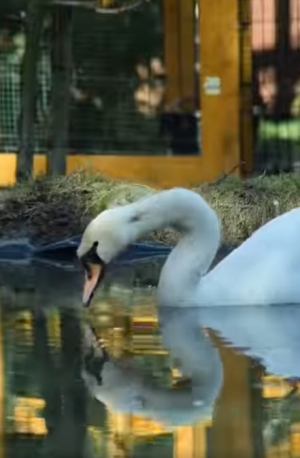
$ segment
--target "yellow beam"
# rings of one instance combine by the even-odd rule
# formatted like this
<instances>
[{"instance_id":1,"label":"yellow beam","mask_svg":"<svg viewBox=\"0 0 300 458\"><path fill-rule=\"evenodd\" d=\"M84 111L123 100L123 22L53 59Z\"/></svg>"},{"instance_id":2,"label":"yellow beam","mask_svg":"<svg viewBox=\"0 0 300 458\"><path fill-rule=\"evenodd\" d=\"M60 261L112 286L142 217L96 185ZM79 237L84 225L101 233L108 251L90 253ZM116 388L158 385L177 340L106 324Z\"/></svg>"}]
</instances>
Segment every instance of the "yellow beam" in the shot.
<instances>
[{"instance_id":1,"label":"yellow beam","mask_svg":"<svg viewBox=\"0 0 300 458\"><path fill-rule=\"evenodd\" d=\"M163 4L164 10L163 12L164 16L164 48L166 72L167 76L166 95L166 102L169 103L180 96L180 70L178 42L179 43L178 37L179 5L178 0L164 0Z\"/></svg>"},{"instance_id":2,"label":"yellow beam","mask_svg":"<svg viewBox=\"0 0 300 458\"><path fill-rule=\"evenodd\" d=\"M231 349L227 348L211 333L211 337L218 347L223 363L224 377L224 381L220 396L215 407L214 418L212 424L212 449L211 453L214 458L231 458L235 457L254 458L253 434L252 423L252 404L249 377L249 370L250 364L248 359L244 355L235 354Z\"/></svg>"},{"instance_id":3,"label":"yellow beam","mask_svg":"<svg viewBox=\"0 0 300 458\"><path fill-rule=\"evenodd\" d=\"M115 155L111 156L91 155L68 155L67 160L67 174L79 169L87 169L95 172L99 172L110 178L125 180L146 184L151 186L165 188L175 186L195 186L202 182L210 181L219 177L222 171L218 163L212 161L208 154L206 152L201 156L189 157L177 156L173 157L161 156L123 156ZM15 153L0 153L0 186L9 186L15 184L16 160L17 157ZM45 155L35 155L34 162L34 175L44 174L46 170L46 159Z\"/></svg>"},{"instance_id":4,"label":"yellow beam","mask_svg":"<svg viewBox=\"0 0 300 458\"><path fill-rule=\"evenodd\" d=\"M240 12L239 10L240 23L244 25L240 29L240 41L241 71L240 75L241 81L241 122L240 126L241 130L241 157L244 163L242 169L245 174L250 174L253 170L254 155L253 134L252 91L253 84L252 81L252 29L251 24L252 14L251 13L252 1L250 0L239 2Z\"/></svg>"},{"instance_id":5,"label":"yellow beam","mask_svg":"<svg viewBox=\"0 0 300 458\"><path fill-rule=\"evenodd\" d=\"M188 97L194 98L195 82L195 74L194 27L195 23L194 6L194 0L164 0L163 4L164 8L164 27L165 49L165 64L167 77L166 94L166 103L171 103L178 99L182 99Z\"/></svg>"},{"instance_id":6,"label":"yellow beam","mask_svg":"<svg viewBox=\"0 0 300 458\"><path fill-rule=\"evenodd\" d=\"M176 429L174 433L174 449L173 458L194 458L194 431L192 426L184 426Z\"/></svg>"},{"instance_id":7,"label":"yellow beam","mask_svg":"<svg viewBox=\"0 0 300 458\"><path fill-rule=\"evenodd\" d=\"M181 98L191 97L194 98L195 88L195 57L196 59L195 50L195 7L194 0L179 0L180 39L180 58L181 80Z\"/></svg>"},{"instance_id":8,"label":"yellow beam","mask_svg":"<svg viewBox=\"0 0 300 458\"><path fill-rule=\"evenodd\" d=\"M240 66L239 39L238 14L238 0L199 0L200 57L201 69L200 87L202 114L202 147L212 163L218 164L218 168L226 172L240 164Z\"/></svg>"}]
</instances>

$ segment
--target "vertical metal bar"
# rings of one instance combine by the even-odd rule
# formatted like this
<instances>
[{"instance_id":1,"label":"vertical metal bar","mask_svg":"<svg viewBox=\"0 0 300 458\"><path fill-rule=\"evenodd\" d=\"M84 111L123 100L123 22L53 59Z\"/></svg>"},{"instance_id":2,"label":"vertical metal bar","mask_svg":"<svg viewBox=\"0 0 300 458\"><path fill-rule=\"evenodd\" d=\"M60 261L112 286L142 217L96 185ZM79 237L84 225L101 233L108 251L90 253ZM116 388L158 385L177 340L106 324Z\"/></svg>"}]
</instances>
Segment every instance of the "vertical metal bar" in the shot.
<instances>
[{"instance_id":1,"label":"vertical metal bar","mask_svg":"<svg viewBox=\"0 0 300 458\"><path fill-rule=\"evenodd\" d=\"M239 36L240 68L240 141L242 168L242 171L244 175L250 174L253 170L253 157L254 153L253 148L253 135L252 92L252 60L251 37L251 22L250 15L251 9L250 0L238 0L238 10Z\"/></svg>"}]
</instances>

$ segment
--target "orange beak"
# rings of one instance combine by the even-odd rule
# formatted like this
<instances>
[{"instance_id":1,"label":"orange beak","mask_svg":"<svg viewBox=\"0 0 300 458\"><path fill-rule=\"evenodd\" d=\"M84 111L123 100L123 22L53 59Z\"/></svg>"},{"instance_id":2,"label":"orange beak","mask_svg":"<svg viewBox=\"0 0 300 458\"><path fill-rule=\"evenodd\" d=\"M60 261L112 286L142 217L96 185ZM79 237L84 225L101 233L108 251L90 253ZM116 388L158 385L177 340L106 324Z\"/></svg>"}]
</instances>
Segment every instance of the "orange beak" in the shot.
<instances>
[{"instance_id":1,"label":"orange beak","mask_svg":"<svg viewBox=\"0 0 300 458\"><path fill-rule=\"evenodd\" d=\"M88 270L85 274L85 278L82 302L83 300L83 305L87 307L89 306L95 291L101 278L101 273L102 275L103 268L101 265L97 264L89 264L88 266Z\"/></svg>"}]
</instances>

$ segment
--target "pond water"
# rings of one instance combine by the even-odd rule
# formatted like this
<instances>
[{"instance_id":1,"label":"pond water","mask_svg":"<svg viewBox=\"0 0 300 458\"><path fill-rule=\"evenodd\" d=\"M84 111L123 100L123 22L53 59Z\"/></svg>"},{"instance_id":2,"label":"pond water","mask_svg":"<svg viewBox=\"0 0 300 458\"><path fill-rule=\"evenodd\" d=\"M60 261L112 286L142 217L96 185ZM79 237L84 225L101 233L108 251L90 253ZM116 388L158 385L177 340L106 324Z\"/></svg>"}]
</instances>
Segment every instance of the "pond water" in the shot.
<instances>
[{"instance_id":1,"label":"pond water","mask_svg":"<svg viewBox=\"0 0 300 458\"><path fill-rule=\"evenodd\" d=\"M158 317L155 302L155 285L159 276L160 260L116 269L107 275L103 287L99 289L90 312L83 310L81 304L82 272L75 266L65 268L36 264L0 264L1 323L1 420L2 424L1 456L18 458L33 457L107 458L136 457L229 458L300 457L300 397L297 390L281 379L265 372L258 362L251 360L235 349L229 348L211 331L197 334L193 321L194 311L162 311ZM98 347L91 344L90 326L91 322L99 340ZM165 344L169 344L173 351L167 352ZM97 383L97 371L101 374Z\"/></svg>"}]
</instances>

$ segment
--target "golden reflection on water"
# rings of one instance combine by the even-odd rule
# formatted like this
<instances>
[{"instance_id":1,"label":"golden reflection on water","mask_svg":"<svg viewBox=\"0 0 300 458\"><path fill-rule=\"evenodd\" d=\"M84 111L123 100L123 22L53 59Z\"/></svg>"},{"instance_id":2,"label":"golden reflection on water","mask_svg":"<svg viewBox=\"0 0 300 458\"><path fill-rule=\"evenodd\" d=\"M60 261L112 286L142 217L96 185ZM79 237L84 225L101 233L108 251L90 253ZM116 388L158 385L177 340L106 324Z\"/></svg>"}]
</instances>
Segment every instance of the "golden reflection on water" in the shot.
<instances>
[{"instance_id":1,"label":"golden reflection on water","mask_svg":"<svg viewBox=\"0 0 300 458\"><path fill-rule=\"evenodd\" d=\"M140 416L129 414L117 414L106 408L100 422L99 403L87 397L88 411L85 429L86 435L83 457L110 457L114 458L147 456L151 457L206 458L251 458L300 457L300 401L297 397L298 410L294 408L294 420L290 420L290 411L280 407L280 401L290 392L290 387L277 377L260 377L260 372L248 359L217 343L221 354L224 367L225 379L223 388L215 409L214 417L193 426L169 428ZM161 345L152 289L142 288L129 289L111 286L97 297L88 317L83 311L83 320L92 319L95 329L112 355L118 358L130 355L139 360L142 367L167 383L174 384L180 376L179 372L171 369L167 352ZM16 441L26 442L47 437L48 431L44 415L46 400L37 394L39 387L14 390L10 385L11 374L14 370L14 361L23 353L17 369L23 373L40 364L39 360L29 364L27 357L36 343L34 336L38 325L33 311L27 309L14 312L2 311L1 391L2 409L2 457L10 456L7 444ZM62 342L61 310L51 309L44 313L40 311L39 315L45 318L47 344L52 355L56 356L61 352ZM267 417L270 424L272 415L284 423L279 433L283 438L263 450L263 417ZM14 451L14 458L23 458L22 447ZM47 454L42 451L34 455L43 457Z\"/></svg>"}]
</instances>

